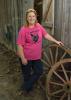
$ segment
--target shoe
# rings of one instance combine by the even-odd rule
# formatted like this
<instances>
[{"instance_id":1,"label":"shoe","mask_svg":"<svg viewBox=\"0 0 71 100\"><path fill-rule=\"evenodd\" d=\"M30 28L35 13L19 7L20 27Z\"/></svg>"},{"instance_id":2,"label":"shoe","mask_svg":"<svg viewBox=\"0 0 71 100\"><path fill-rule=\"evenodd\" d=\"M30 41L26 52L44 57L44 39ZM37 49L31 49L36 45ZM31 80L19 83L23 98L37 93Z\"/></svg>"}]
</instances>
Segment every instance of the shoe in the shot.
<instances>
[{"instance_id":1,"label":"shoe","mask_svg":"<svg viewBox=\"0 0 71 100\"><path fill-rule=\"evenodd\" d=\"M24 94L24 90L23 92L22 90L18 92L19 97L20 96Z\"/></svg>"},{"instance_id":2,"label":"shoe","mask_svg":"<svg viewBox=\"0 0 71 100\"><path fill-rule=\"evenodd\" d=\"M33 94L30 90L30 92L24 91L20 90L22 91L19 91L18 95L21 96L22 95L26 97L31 96L33 96Z\"/></svg>"}]
</instances>

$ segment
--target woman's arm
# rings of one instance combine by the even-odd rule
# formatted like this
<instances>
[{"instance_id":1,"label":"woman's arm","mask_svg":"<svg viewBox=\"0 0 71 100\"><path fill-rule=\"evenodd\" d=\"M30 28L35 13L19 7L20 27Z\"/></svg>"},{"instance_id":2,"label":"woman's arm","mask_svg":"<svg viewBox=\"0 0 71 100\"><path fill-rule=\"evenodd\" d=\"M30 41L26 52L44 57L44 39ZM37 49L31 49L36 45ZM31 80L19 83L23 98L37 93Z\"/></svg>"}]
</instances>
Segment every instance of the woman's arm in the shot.
<instances>
[{"instance_id":1,"label":"woman's arm","mask_svg":"<svg viewBox=\"0 0 71 100\"><path fill-rule=\"evenodd\" d=\"M64 45L61 41L57 41L57 40L47 33L44 37L44 38L49 40L50 41L54 42L59 45Z\"/></svg>"},{"instance_id":2,"label":"woman's arm","mask_svg":"<svg viewBox=\"0 0 71 100\"><path fill-rule=\"evenodd\" d=\"M27 64L27 60L24 55L23 47L21 45L17 45L17 48L18 56L21 58L22 64L26 65Z\"/></svg>"}]
</instances>

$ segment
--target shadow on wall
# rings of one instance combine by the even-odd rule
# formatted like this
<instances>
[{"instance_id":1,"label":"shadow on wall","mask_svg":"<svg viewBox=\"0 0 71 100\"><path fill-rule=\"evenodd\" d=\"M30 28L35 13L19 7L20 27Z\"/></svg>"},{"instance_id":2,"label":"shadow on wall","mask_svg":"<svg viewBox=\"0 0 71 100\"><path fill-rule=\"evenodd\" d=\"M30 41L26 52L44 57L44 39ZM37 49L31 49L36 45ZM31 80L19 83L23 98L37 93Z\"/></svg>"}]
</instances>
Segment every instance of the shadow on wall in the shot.
<instances>
[{"instance_id":1,"label":"shadow on wall","mask_svg":"<svg viewBox=\"0 0 71 100\"><path fill-rule=\"evenodd\" d=\"M3 36L7 38L5 39L10 43L14 42L13 41L13 26L9 24L9 26L8 24L5 28L4 35L6 36Z\"/></svg>"}]
</instances>

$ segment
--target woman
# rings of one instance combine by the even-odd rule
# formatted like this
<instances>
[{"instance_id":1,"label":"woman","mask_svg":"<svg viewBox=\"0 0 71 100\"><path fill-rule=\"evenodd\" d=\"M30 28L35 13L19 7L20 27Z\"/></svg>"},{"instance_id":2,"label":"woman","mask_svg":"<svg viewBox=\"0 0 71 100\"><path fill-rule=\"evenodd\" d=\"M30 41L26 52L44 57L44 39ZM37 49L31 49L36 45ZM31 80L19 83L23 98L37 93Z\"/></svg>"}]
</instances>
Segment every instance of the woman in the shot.
<instances>
[{"instance_id":1,"label":"woman","mask_svg":"<svg viewBox=\"0 0 71 100\"><path fill-rule=\"evenodd\" d=\"M42 38L44 37L46 39L56 43L56 44L60 45L62 44L63 46L63 43L59 41L58 41L48 34L44 28L37 22L37 14L35 10L33 9L28 9L26 13L26 25L21 28L19 32L19 34L17 40L17 45L18 49L17 47L18 54L21 60L22 70L24 81L24 83L22 87L22 90L24 90L29 93L32 89L33 90L34 85L36 81L40 78L40 76L43 72L43 67L41 62L41 58L42 44Z\"/></svg>"}]
</instances>

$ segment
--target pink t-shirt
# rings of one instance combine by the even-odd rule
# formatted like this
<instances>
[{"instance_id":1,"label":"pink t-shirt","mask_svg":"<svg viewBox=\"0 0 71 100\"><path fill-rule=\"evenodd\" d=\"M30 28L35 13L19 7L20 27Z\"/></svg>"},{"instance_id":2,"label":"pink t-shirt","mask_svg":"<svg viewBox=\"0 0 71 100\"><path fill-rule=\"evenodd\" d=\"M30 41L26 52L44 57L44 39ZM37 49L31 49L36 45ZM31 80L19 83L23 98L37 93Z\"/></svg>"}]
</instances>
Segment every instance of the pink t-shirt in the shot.
<instances>
[{"instance_id":1,"label":"pink t-shirt","mask_svg":"<svg viewBox=\"0 0 71 100\"><path fill-rule=\"evenodd\" d=\"M47 33L45 29L38 23L32 28L26 27L22 27L19 32L17 40L17 45L22 45L24 52L24 54L27 60L34 60L41 59L42 44L42 39Z\"/></svg>"}]
</instances>

